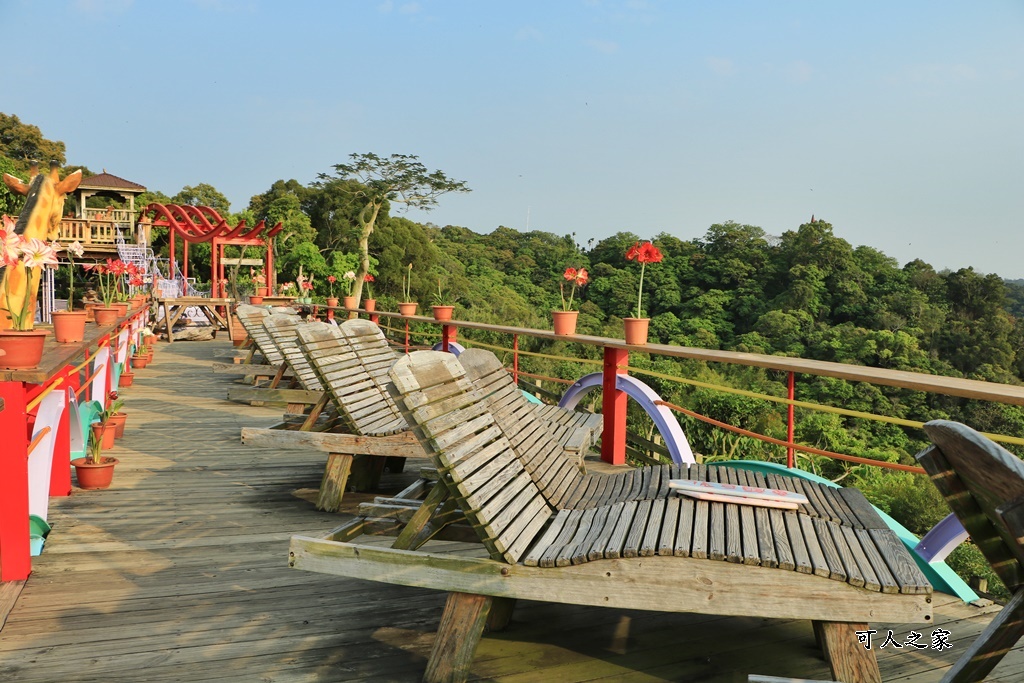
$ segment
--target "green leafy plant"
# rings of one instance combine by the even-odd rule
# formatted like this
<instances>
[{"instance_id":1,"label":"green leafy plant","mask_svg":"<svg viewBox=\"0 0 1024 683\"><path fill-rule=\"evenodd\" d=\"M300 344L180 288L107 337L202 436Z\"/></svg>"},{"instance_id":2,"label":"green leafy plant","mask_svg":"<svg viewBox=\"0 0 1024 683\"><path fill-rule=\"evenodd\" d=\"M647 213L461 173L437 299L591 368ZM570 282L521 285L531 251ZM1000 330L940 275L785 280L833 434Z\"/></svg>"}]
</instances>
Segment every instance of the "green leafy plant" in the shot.
<instances>
[{"instance_id":1,"label":"green leafy plant","mask_svg":"<svg viewBox=\"0 0 1024 683\"><path fill-rule=\"evenodd\" d=\"M113 391L108 394L108 403L105 409L100 414L100 421L106 423L114 414L118 413L123 406L123 399L121 399L116 391Z\"/></svg>"},{"instance_id":2,"label":"green leafy plant","mask_svg":"<svg viewBox=\"0 0 1024 683\"><path fill-rule=\"evenodd\" d=\"M442 278L438 278L437 283L437 290L432 297L432 305L437 306L454 306L456 298L450 290L445 290L442 285Z\"/></svg>"}]
</instances>

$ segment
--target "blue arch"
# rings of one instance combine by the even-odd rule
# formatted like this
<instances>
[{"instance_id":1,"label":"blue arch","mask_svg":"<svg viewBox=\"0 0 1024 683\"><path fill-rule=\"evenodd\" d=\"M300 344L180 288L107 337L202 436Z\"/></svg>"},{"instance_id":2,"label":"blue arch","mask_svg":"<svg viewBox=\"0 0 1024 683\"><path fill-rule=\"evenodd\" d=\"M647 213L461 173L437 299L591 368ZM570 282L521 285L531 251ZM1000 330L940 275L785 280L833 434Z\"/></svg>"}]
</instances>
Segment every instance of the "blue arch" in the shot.
<instances>
[{"instance_id":1,"label":"blue arch","mask_svg":"<svg viewBox=\"0 0 1024 683\"><path fill-rule=\"evenodd\" d=\"M692 451L679 423L672 412L666 406L655 404L661 398L647 385L637 378L624 374L616 375L616 389L622 391L638 403L653 420L658 431L664 440L674 463L681 464L691 464L695 462ZM603 373L594 373L583 377L571 386L564 394L558 405L568 410L574 409L582 397L589 392L603 386Z\"/></svg>"},{"instance_id":2,"label":"blue arch","mask_svg":"<svg viewBox=\"0 0 1024 683\"><path fill-rule=\"evenodd\" d=\"M464 347L455 342L449 342L448 346L449 348L449 352L457 357L464 351ZM443 342L439 342L433 346L431 350L438 351L443 351Z\"/></svg>"}]
</instances>

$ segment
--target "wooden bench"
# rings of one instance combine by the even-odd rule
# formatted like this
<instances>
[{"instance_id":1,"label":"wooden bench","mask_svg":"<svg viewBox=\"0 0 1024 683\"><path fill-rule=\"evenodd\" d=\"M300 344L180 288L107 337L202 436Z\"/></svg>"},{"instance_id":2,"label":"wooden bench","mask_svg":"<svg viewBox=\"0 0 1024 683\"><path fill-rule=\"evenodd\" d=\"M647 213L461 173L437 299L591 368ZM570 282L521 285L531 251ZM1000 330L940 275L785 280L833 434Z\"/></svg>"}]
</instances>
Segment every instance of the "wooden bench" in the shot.
<instances>
[{"instance_id":1,"label":"wooden bench","mask_svg":"<svg viewBox=\"0 0 1024 683\"><path fill-rule=\"evenodd\" d=\"M859 495L826 495L813 484L782 482L801 489L813 501L800 511L759 511L751 506L694 500L670 494L666 479L683 473L683 467L650 468L588 480L614 493L577 496L590 502L583 507L551 502L497 423L486 398L467 378L456 358L438 352L417 352L395 363L390 374L405 411L438 470L438 482L389 548L361 541L366 520L358 520L322 539L293 536L290 565L299 569L450 591L424 681L464 681L490 609L497 608L490 626L501 627L510 616L514 599L526 599L621 608L812 620L837 679L845 681L881 681L874 654L859 643L855 631L866 630L868 620L926 624L931 618L931 587L901 543ZM431 550L447 528L470 527L482 544L483 558ZM745 472L698 466L686 468L686 475L716 481L752 481Z\"/></svg>"},{"instance_id":2,"label":"wooden bench","mask_svg":"<svg viewBox=\"0 0 1024 683\"><path fill-rule=\"evenodd\" d=\"M968 683L985 679L1024 633L1024 487L1024 465L1018 457L967 426L949 421L934 421L924 424L924 430L934 444L917 455L919 461L993 569L1014 596L942 679L943 683Z\"/></svg>"}]
</instances>

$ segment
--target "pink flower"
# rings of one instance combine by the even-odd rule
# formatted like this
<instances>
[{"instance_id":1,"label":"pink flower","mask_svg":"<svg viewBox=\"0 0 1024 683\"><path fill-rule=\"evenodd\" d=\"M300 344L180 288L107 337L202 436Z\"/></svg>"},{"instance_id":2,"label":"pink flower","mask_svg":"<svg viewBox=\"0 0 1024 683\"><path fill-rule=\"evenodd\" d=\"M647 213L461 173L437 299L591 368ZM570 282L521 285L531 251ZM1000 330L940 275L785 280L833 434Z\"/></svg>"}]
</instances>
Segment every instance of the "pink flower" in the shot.
<instances>
[{"instance_id":1,"label":"pink flower","mask_svg":"<svg viewBox=\"0 0 1024 683\"><path fill-rule=\"evenodd\" d=\"M41 267L56 268L59 264L56 253L52 247L42 240L36 238L32 238L23 242L21 246L21 252L22 262L29 268Z\"/></svg>"}]
</instances>

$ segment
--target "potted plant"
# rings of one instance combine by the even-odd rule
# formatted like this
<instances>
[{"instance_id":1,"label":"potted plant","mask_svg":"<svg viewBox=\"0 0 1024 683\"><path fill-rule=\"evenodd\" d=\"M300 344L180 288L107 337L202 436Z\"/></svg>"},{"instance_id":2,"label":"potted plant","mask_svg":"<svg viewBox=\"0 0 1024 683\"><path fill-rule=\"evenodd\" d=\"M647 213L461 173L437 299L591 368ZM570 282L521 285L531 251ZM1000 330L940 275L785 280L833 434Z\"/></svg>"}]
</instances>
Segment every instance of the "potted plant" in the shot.
<instances>
[{"instance_id":1,"label":"potted plant","mask_svg":"<svg viewBox=\"0 0 1024 683\"><path fill-rule=\"evenodd\" d=\"M135 353L131 358L131 364L133 368L143 369L147 366L149 361L148 350L145 344L135 348Z\"/></svg>"},{"instance_id":2,"label":"potted plant","mask_svg":"<svg viewBox=\"0 0 1024 683\"><path fill-rule=\"evenodd\" d=\"M375 280L374 276L368 272L364 277L364 281L366 288L367 295L363 302L363 307L366 312L374 312L376 309L376 300L373 296L371 285Z\"/></svg>"},{"instance_id":3,"label":"potted plant","mask_svg":"<svg viewBox=\"0 0 1024 683\"><path fill-rule=\"evenodd\" d=\"M398 304L401 315L406 316L415 315L418 304L411 300L411 273L413 266L411 262L407 267L407 271L403 279L403 291L404 297L403 301Z\"/></svg>"},{"instance_id":4,"label":"potted plant","mask_svg":"<svg viewBox=\"0 0 1024 683\"><path fill-rule=\"evenodd\" d=\"M439 277L437 281L437 291L432 297L432 309L435 320L442 321L447 321L452 319L454 307L455 299L451 292L442 288L442 279Z\"/></svg>"},{"instance_id":5,"label":"potted plant","mask_svg":"<svg viewBox=\"0 0 1024 683\"><path fill-rule=\"evenodd\" d=\"M115 458L103 456L103 451L112 447L115 431L112 426L108 427L106 421L120 406L120 400L114 400L101 414L101 422L92 424L92 437L89 442L86 458L78 458L71 461L76 471L76 476L81 489L104 489L109 487L112 481L114 467L119 461ZM97 435L97 424L105 425ZM105 433L109 429L109 443Z\"/></svg>"},{"instance_id":6,"label":"potted plant","mask_svg":"<svg viewBox=\"0 0 1024 683\"><path fill-rule=\"evenodd\" d=\"M649 318L643 316L642 303L643 281L647 263L656 263L662 261L663 256L659 249L649 241L642 244L638 241L628 249L625 256L627 260L635 260L641 264L641 273L638 291L638 297L635 317L624 319L625 340L627 344L641 345L646 344L648 332Z\"/></svg>"},{"instance_id":7,"label":"potted plant","mask_svg":"<svg viewBox=\"0 0 1024 683\"><path fill-rule=\"evenodd\" d=\"M269 290L266 284L266 277L261 273L256 271L250 267L250 272L251 280L257 285L256 290L256 296L262 300L262 297L268 296Z\"/></svg>"},{"instance_id":8,"label":"potted plant","mask_svg":"<svg viewBox=\"0 0 1024 683\"><path fill-rule=\"evenodd\" d=\"M0 331L0 348L4 352L0 357L0 367L7 369L23 369L37 366L42 357L45 336L49 331L34 329L34 304L42 267L56 267L58 263L55 252L48 244L36 238L26 239L14 232L14 224L9 218L5 218L4 229L0 231L0 266L24 267L25 276L20 308L15 303L18 298L12 299L12 287L9 280L5 290L6 306L12 328Z\"/></svg>"},{"instance_id":9,"label":"potted plant","mask_svg":"<svg viewBox=\"0 0 1024 683\"><path fill-rule=\"evenodd\" d=\"M352 294L354 284L356 277L355 272L350 270L344 273L343 278L343 283L345 291L342 301L344 308L349 309L354 309L356 306L356 302L355 298Z\"/></svg>"},{"instance_id":10,"label":"potted plant","mask_svg":"<svg viewBox=\"0 0 1024 683\"><path fill-rule=\"evenodd\" d=\"M108 393L108 398L111 403L110 409L101 413L101 416L106 415L105 422L115 428L115 439L119 439L123 437L127 418L127 414L121 411L123 400L119 399L118 393L115 390Z\"/></svg>"},{"instance_id":11,"label":"potted plant","mask_svg":"<svg viewBox=\"0 0 1024 683\"><path fill-rule=\"evenodd\" d=\"M150 327L145 327L141 332L143 343L149 347L152 354L152 347L156 344L157 338L153 331Z\"/></svg>"},{"instance_id":12,"label":"potted plant","mask_svg":"<svg viewBox=\"0 0 1024 683\"><path fill-rule=\"evenodd\" d=\"M83 342L88 314L84 311L74 311L74 303L75 257L81 257L84 252L84 246L77 240L66 247L67 258L69 263L69 290L66 311L53 311L51 315L55 338L58 343ZM55 252L63 248L58 243L54 243Z\"/></svg>"},{"instance_id":13,"label":"potted plant","mask_svg":"<svg viewBox=\"0 0 1024 683\"><path fill-rule=\"evenodd\" d=\"M588 271L582 267L578 269L571 267L567 267L563 275L564 280L571 282L570 296L567 301L564 295L565 282L560 282L560 292L562 303L562 310L552 311L554 332L558 335L570 335L575 334L578 316L578 311L573 309L574 298L577 289L586 285L588 281Z\"/></svg>"},{"instance_id":14,"label":"potted plant","mask_svg":"<svg viewBox=\"0 0 1024 683\"><path fill-rule=\"evenodd\" d=\"M84 269L94 271L97 275L97 280L103 305L93 308L94 319L98 325L113 325L119 317L119 309L114 306L117 299L117 283L120 279L121 268L124 264L119 260L108 259L106 264L95 263L90 265L83 265Z\"/></svg>"},{"instance_id":15,"label":"potted plant","mask_svg":"<svg viewBox=\"0 0 1024 683\"><path fill-rule=\"evenodd\" d=\"M302 302L306 304L312 304L312 293L314 286L311 281L304 281L301 286L303 291L302 292Z\"/></svg>"},{"instance_id":16,"label":"potted plant","mask_svg":"<svg viewBox=\"0 0 1024 683\"><path fill-rule=\"evenodd\" d=\"M329 284L329 288L330 292L328 297L326 299L326 303L328 307L338 307L339 299L334 294L334 284L337 280L337 277L332 274L326 277Z\"/></svg>"}]
</instances>

